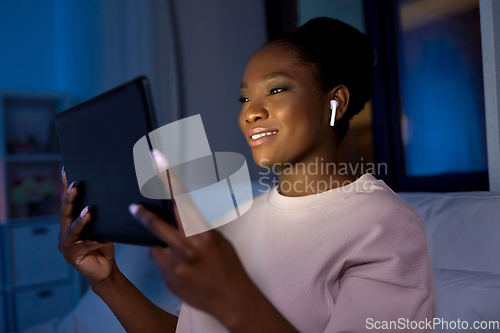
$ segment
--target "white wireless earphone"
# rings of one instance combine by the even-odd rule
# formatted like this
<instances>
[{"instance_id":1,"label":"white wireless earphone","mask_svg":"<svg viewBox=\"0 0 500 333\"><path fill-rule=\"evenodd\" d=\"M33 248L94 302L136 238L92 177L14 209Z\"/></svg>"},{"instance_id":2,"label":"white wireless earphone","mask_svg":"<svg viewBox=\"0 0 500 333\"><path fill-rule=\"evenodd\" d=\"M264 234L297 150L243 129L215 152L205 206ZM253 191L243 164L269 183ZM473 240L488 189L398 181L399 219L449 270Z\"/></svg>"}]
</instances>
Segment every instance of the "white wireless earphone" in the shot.
<instances>
[{"instance_id":1,"label":"white wireless earphone","mask_svg":"<svg viewBox=\"0 0 500 333\"><path fill-rule=\"evenodd\" d=\"M330 101L332 113L331 117L330 126L334 126L335 119L336 115L336 109L338 106L338 102L336 100L332 100Z\"/></svg>"}]
</instances>

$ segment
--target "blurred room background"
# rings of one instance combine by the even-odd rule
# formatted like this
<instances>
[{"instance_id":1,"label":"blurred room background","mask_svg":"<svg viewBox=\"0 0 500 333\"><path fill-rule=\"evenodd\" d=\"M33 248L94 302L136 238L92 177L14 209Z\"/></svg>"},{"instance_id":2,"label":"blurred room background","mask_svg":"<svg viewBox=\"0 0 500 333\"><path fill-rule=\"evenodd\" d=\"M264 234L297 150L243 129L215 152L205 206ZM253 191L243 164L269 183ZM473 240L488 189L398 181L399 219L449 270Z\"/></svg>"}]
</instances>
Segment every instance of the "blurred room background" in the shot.
<instances>
[{"instance_id":1,"label":"blurred room background","mask_svg":"<svg viewBox=\"0 0 500 333\"><path fill-rule=\"evenodd\" d=\"M201 114L212 151L234 151L245 155L255 187L254 194L259 194L259 170L237 122L239 111L239 87L247 59L269 39L290 31L313 17L324 16L340 19L367 34L375 46L376 56L373 99L351 122L350 130L340 150L340 160L353 166L351 173L357 177L368 171L383 180L396 191L459 191L488 190L488 169L479 0L242 0L238 1L222 0L0 0L0 184L0 220L1 224L0 269L0 332L22 331L32 326L63 317L76 305L85 288L85 283L65 261L57 250L58 218L62 188L60 173L62 165L53 119L55 114L140 75L147 75L151 81L158 122L160 126L191 115ZM335 41L335 36L325 36L325 42Z\"/></svg>"}]
</instances>

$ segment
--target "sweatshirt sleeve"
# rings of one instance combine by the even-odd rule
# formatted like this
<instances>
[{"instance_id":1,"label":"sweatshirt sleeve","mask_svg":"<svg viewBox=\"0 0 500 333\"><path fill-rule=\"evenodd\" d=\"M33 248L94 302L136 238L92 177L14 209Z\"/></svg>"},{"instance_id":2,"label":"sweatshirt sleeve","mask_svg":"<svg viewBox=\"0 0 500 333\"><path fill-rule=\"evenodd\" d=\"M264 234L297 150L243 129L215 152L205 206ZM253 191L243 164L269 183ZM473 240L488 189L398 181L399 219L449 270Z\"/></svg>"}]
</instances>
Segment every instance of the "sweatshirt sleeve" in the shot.
<instances>
[{"instance_id":1,"label":"sweatshirt sleeve","mask_svg":"<svg viewBox=\"0 0 500 333\"><path fill-rule=\"evenodd\" d=\"M376 332L380 331L389 332L432 332L432 328L428 325L432 322L432 310L428 304L433 302L431 294L414 288L408 288L393 284L365 278L350 277L343 280L335 305L334 310L325 331L329 333L346 332L362 332L369 331Z\"/></svg>"},{"instance_id":2,"label":"sweatshirt sleeve","mask_svg":"<svg viewBox=\"0 0 500 333\"><path fill-rule=\"evenodd\" d=\"M327 289L334 302L331 317L324 332L373 332L377 331L392 332L432 332L430 325L434 315L434 290L429 256L423 223L417 213L408 206L402 203L378 211L382 213L373 215L353 233L349 247L342 259L344 269L336 276L332 274L327 283Z\"/></svg>"}]
</instances>

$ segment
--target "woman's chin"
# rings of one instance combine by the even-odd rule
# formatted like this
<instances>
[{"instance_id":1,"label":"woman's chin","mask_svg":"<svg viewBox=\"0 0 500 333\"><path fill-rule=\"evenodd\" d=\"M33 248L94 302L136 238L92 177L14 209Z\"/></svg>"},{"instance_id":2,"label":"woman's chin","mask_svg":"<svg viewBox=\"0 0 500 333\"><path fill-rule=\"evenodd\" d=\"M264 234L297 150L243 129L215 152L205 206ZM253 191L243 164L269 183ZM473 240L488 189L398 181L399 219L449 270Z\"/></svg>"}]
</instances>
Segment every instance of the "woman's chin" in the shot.
<instances>
[{"instance_id":1,"label":"woman's chin","mask_svg":"<svg viewBox=\"0 0 500 333\"><path fill-rule=\"evenodd\" d=\"M254 162L259 166L262 167L272 168L274 161L273 157L269 156L266 154L258 154L254 152L253 153Z\"/></svg>"}]
</instances>

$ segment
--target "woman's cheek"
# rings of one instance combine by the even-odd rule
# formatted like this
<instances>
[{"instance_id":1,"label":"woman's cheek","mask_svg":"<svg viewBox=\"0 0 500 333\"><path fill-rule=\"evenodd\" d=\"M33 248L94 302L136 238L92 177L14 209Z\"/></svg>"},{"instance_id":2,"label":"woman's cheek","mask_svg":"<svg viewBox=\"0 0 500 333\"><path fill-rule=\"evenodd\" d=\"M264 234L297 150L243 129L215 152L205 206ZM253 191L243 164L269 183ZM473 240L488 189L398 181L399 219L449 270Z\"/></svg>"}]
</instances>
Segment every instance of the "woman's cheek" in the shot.
<instances>
[{"instance_id":1,"label":"woman's cheek","mask_svg":"<svg viewBox=\"0 0 500 333\"><path fill-rule=\"evenodd\" d=\"M245 127L245 114L243 108L242 108L239 114L238 120L238 124L245 138L246 138Z\"/></svg>"}]
</instances>

